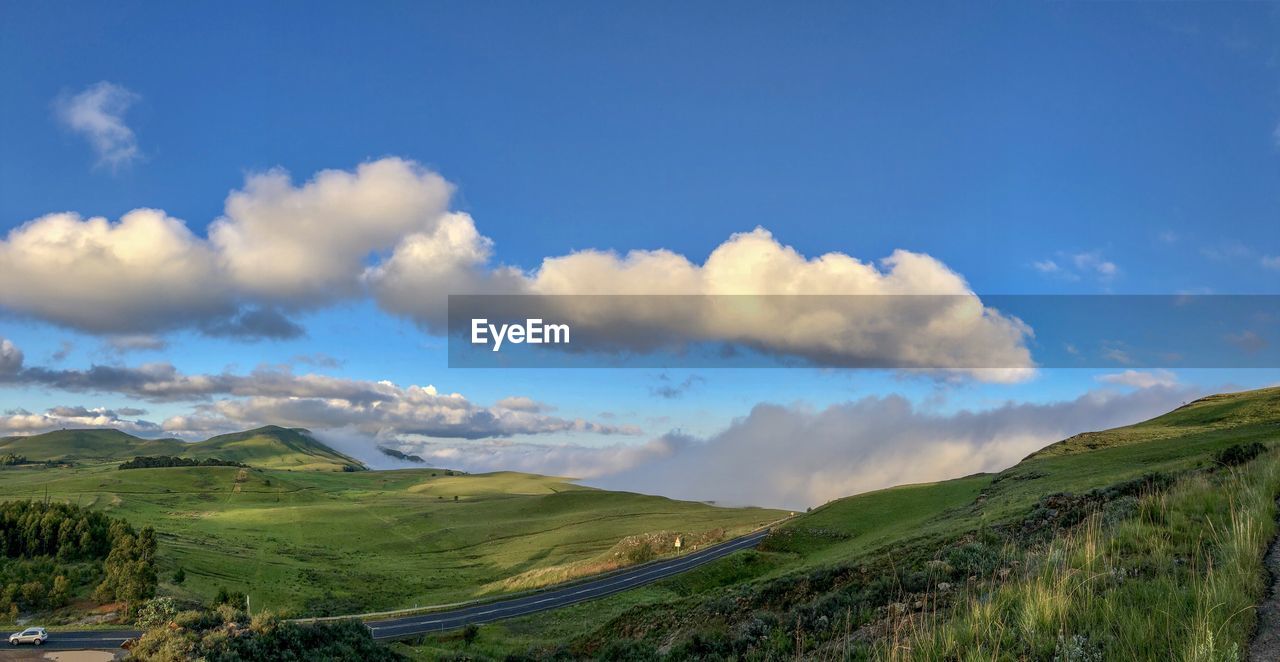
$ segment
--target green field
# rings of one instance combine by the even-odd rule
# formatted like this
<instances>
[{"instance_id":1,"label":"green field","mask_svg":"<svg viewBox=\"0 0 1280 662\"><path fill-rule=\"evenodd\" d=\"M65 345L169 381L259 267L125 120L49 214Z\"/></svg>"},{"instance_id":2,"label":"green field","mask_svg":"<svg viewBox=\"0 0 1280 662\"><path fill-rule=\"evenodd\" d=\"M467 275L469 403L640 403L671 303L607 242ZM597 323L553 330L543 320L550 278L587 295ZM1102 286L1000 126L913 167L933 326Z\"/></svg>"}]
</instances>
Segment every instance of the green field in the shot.
<instances>
[{"instance_id":1,"label":"green field","mask_svg":"<svg viewBox=\"0 0 1280 662\"><path fill-rule=\"evenodd\" d=\"M516 654L550 655L565 648L576 654L618 653L618 641L635 641L634 659L646 659L654 650L711 656L723 654L792 657L797 654L797 629L807 655L836 660L856 649L874 657L936 659L928 654L897 655L894 648L867 648L874 636L851 634L861 628L884 627L886 600L911 602L929 594L931 582L965 582L965 573L949 566L968 561L1025 567L1028 550L1062 543L1057 528L1034 529L1042 516L1053 525L1056 505L1045 501L1058 494L1087 495L1096 490L1136 490L1140 497L1154 488L1125 488L1158 473L1178 482L1172 494L1215 494L1202 471L1215 469L1214 453L1235 445L1257 442L1280 447L1280 387L1205 398L1149 421L1112 430L1083 434L1047 447L1005 471L928 484L902 486L836 500L777 527L757 552L743 553L681 577L592 603L591 608L573 608L481 627L480 638L464 651L478 658ZM1208 502L1208 496L1188 498L1190 513L1168 512L1169 522L1191 522L1176 530L1161 530L1169 523L1145 523L1151 535L1168 540L1225 538L1231 510L1225 497L1219 500L1226 520L1213 524L1193 508ZM424 658L465 650L457 639L445 635L402 650ZM1112 553L1115 564L1141 565L1127 549ZM1239 649L1240 618L1253 618L1249 611L1232 622L1229 629ZM978 576L976 605L991 586L977 569ZM1150 588L1145 600L1182 599ZM760 634L744 635L756 623L765 623ZM1167 589L1174 580L1165 578L1150 585ZM1199 627L1203 624L1174 622L1171 627ZM1216 552L1196 546L1197 552L1214 558ZM997 619L992 628L1014 627ZM939 575L960 572L958 579ZM1262 550L1254 549L1256 566Z\"/></svg>"},{"instance_id":2,"label":"green field","mask_svg":"<svg viewBox=\"0 0 1280 662\"><path fill-rule=\"evenodd\" d=\"M134 447L118 433L64 431L45 436L2 441L0 451L25 454L28 458L70 460L71 466L27 465L0 469L0 498L49 498L84 505L159 531L162 594L209 598L221 587L249 594L254 609L278 609L300 614L372 611L460 601L492 593L504 580L533 571L550 581L574 575L582 568L599 569L627 561L615 549L629 536L668 531L709 538L735 535L779 518L783 513L761 509L729 509L663 498L585 488L565 479L517 473L463 475L431 468L384 471L333 471L352 460L281 433L278 429L223 437L183 447L161 440ZM195 467L118 470L118 460L103 462L102 457L182 452L194 446L194 455L314 471L271 468ZM180 587L171 583L172 572L181 566L187 577ZM93 437L105 437L105 450L93 450Z\"/></svg>"}]
</instances>

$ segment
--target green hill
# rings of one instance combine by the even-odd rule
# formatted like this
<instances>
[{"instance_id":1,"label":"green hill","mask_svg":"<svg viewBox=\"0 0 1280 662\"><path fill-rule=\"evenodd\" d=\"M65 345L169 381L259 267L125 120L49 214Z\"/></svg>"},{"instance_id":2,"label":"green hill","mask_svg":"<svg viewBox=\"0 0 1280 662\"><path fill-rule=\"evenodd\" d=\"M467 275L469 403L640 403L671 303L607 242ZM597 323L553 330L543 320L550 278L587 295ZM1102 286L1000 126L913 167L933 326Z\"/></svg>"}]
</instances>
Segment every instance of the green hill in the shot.
<instances>
[{"instance_id":1,"label":"green hill","mask_svg":"<svg viewBox=\"0 0 1280 662\"><path fill-rule=\"evenodd\" d=\"M257 468L272 469L340 471L347 467L365 469L360 461L338 452L317 441L306 430L285 428L277 426L266 426L258 429L216 436L204 441L188 445L182 451L183 455L199 459L210 458L239 461Z\"/></svg>"},{"instance_id":2,"label":"green hill","mask_svg":"<svg viewBox=\"0 0 1280 662\"><path fill-rule=\"evenodd\" d=\"M295 615L327 615L455 602L608 569L631 560L616 558L616 546L638 536L675 532L699 540L716 540L740 534L781 518L782 512L752 508L725 508L658 497L588 488L560 478L510 472L471 475L430 468L377 471L300 471L212 466L118 470L115 461L58 466L0 467L0 499L44 499L81 505L157 531L162 595L211 601L220 588L249 593L256 609L284 610ZM239 456L251 461L281 457L260 452L265 438L304 441L276 429L212 439L204 449L225 457L230 450L252 449L255 454ZM171 580L178 567L185 573L180 585Z\"/></svg>"},{"instance_id":3,"label":"green hill","mask_svg":"<svg viewBox=\"0 0 1280 662\"><path fill-rule=\"evenodd\" d=\"M113 429L73 429L54 431L37 435L0 438L0 454L12 454L24 456L31 460L123 460L139 455L174 455L182 453L188 444L176 439L144 439Z\"/></svg>"},{"instance_id":4,"label":"green hill","mask_svg":"<svg viewBox=\"0 0 1280 662\"><path fill-rule=\"evenodd\" d=\"M12 454L24 456L30 460L107 461L123 461L139 456L174 455L199 459L210 458L238 461L259 468L329 471L340 471L365 468L361 462L328 447L316 440L306 430L267 426L257 429L217 436L201 442L189 443L174 439L144 439L113 429L60 430L31 436L6 437L0 440L0 454Z\"/></svg>"}]
</instances>

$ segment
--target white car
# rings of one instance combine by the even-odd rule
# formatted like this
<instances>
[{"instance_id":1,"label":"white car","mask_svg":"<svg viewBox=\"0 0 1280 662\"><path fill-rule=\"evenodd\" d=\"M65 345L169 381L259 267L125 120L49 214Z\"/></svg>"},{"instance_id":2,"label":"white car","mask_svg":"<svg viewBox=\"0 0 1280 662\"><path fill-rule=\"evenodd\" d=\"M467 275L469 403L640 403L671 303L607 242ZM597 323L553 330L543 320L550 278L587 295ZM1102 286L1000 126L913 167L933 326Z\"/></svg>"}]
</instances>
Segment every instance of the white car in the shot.
<instances>
[{"instance_id":1,"label":"white car","mask_svg":"<svg viewBox=\"0 0 1280 662\"><path fill-rule=\"evenodd\" d=\"M44 628L40 627L31 627L21 632L10 634L9 641L10 645L27 644L33 644L38 646L44 643L48 638L48 634Z\"/></svg>"}]
</instances>

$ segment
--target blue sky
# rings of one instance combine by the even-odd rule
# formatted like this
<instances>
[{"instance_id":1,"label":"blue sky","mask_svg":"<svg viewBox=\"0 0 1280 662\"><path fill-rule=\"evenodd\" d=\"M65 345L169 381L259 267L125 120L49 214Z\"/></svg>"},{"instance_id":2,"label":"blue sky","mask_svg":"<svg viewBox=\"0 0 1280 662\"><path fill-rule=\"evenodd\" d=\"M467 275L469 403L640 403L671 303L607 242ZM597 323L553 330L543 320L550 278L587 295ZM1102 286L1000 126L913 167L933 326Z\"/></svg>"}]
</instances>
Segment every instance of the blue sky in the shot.
<instances>
[{"instance_id":1,"label":"blue sky","mask_svg":"<svg viewBox=\"0 0 1280 662\"><path fill-rule=\"evenodd\" d=\"M255 173L283 167L300 187L316 173L397 156L455 186L448 207L466 214L492 243L491 263L533 272L545 259L584 250L669 250L698 265L734 235L760 226L805 257L838 252L872 264L899 249L930 256L983 293L1276 293L1280 277L1280 13L1268 3L1000 3L782 4L390 3L374 7L345 3L6 4L0 23L0 140L0 233L59 211L116 220L136 208L161 209L203 240L227 201ZM509 395L534 398L552 416L641 429L631 435L572 430L499 437L537 443L640 444L676 429L709 440L762 401L818 409L888 392L905 394L921 410L948 413L1010 401L1051 404L1101 388L1135 389L1141 379L1099 381L1124 369L1046 370L1017 384L916 378L888 372L825 370L660 371L508 371L447 369L443 340L365 296L318 305L278 304L305 333L288 340L213 338L193 326L139 331L155 349L111 350L113 336L0 297L0 336L21 350L26 365L68 370L167 362L184 374L246 373L258 366L292 364L293 373L434 386L486 407ZM128 154L105 158L63 110L102 81L120 93ZM59 406L130 408L137 396L108 389L70 390L27 381L0 388L0 410L42 411ZM1274 370L1202 370L1160 374L1169 401L1223 386L1260 386L1278 381ZM181 415L207 399L146 403L148 421ZM678 397L661 397L662 387L688 383ZM26 286L14 276L0 287Z\"/></svg>"}]
</instances>

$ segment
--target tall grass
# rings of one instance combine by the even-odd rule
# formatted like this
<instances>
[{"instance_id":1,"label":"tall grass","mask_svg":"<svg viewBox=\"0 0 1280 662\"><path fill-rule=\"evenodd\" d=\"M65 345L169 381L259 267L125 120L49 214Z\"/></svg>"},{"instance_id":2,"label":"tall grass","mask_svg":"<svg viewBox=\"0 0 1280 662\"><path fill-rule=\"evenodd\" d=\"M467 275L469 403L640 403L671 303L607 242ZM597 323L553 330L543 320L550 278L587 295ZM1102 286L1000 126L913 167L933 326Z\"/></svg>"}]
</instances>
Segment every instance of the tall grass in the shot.
<instances>
[{"instance_id":1,"label":"tall grass","mask_svg":"<svg viewBox=\"0 0 1280 662\"><path fill-rule=\"evenodd\" d=\"M1264 554L1276 528L1276 497L1280 490L1280 453L1270 452L1243 466L1184 477L1167 491L1143 495L1128 515L1121 517L1096 515L1072 532L1034 550L1005 550L1013 560L1006 581L971 581L951 606L902 615L891 624L892 634L875 650L876 657L892 660L944 659L949 660L1028 659L1085 661L1117 659L1204 662L1242 659L1255 620L1254 608L1265 592Z\"/></svg>"}]
</instances>

